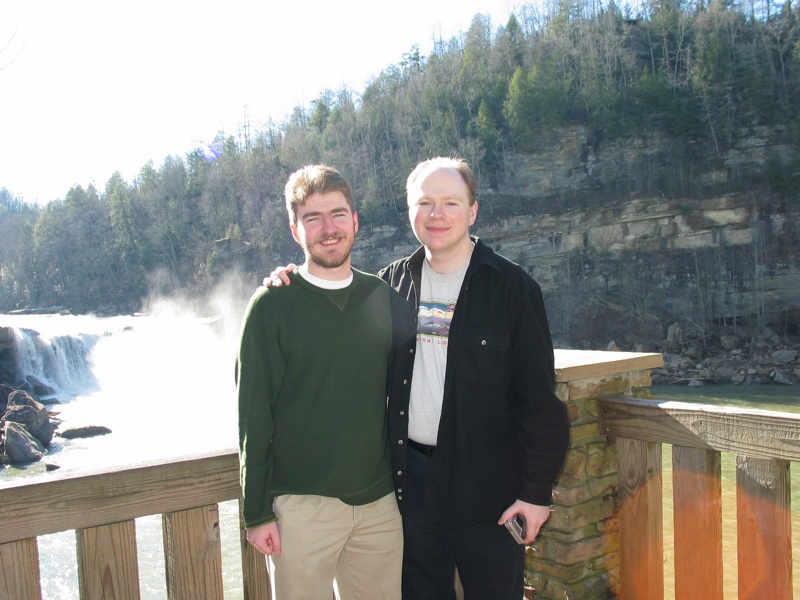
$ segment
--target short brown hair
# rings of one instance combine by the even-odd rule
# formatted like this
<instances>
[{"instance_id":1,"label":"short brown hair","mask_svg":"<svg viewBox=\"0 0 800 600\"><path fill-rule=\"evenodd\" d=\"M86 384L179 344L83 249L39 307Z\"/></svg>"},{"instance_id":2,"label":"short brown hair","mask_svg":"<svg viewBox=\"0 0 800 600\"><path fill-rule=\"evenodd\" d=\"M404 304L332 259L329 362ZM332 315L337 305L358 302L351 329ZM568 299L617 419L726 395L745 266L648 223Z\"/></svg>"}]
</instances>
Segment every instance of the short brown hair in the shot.
<instances>
[{"instance_id":1,"label":"short brown hair","mask_svg":"<svg viewBox=\"0 0 800 600\"><path fill-rule=\"evenodd\" d=\"M350 186L344 178L335 168L321 164L304 166L290 175L285 187L285 195L287 211L292 225L297 225L297 207L303 205L310 195L316 193L324 194L337 191L344 195L351 210L354 214L355 210Z\"/></svg>"},{"instance_id":2,"label":"short brown hair","mask_svg":"<svg viewBox=\"0 0 800 600\"><path fill-rule=\"evenodd\" d=\"M469 204L471 206L477 201L477 181L471 168L467 162L462 159L453 157L443 157L439 156L421 162L416 166L407 179L406 188L407 195L413 185L423 172L432 171L441 168L452 168L459 172L468 188Z\"/></svg>"}]
</instances>

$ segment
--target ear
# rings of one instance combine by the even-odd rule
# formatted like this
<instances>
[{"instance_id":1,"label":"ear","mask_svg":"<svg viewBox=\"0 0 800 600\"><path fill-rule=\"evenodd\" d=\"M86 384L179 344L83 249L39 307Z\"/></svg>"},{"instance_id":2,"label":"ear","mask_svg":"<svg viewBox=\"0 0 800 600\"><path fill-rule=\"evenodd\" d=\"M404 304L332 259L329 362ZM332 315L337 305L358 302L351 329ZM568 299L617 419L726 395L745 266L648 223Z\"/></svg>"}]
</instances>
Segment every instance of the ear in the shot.
<instances>
[{"instance_id":1,"label":"ear","mask_svg":"<svg viewBox=\"0 0 800 600\"><path fill-rule=\"evenodd\" d=\"M297 225L293 224L290 223L290 228L292 235L293 238L298 244L302 245L300 236L299 234Z\"/></svg>"},{"instance_id":2,"label":"ear","mask_svg":"<svg viewBox=\"0 0 800 600\"><path fill-rule=\"evenodd\" d=\"M354 233L357 233L359 228L358 221L358 216L357 212L354 211L353 213Z\"/></svg>"},{"instance_id":3,"label":"ear","mask_svg":"<svg viewBox=\"0 0 800 600\"><path fill-rule=\"evenodd\" d=\"M474 224L477 217L478 211L478 203L476 200L470 207L470 216L469 225L471 226Z\"/></svg>"}]
</instances>

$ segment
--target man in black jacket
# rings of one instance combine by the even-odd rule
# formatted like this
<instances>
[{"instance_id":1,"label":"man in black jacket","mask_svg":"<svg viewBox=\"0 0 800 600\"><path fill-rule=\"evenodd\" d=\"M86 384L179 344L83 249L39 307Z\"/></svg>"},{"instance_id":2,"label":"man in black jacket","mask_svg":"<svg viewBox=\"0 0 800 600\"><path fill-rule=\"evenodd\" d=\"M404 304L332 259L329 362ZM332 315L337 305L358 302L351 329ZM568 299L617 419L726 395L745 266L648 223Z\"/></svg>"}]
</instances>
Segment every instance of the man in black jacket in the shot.
<instances>
[{"instance_id":1,"label":"man in black jacket","mask_svg":"<svg viewBox=\"0 0 800 600\"><path fill-rule=\"evenodd\" d=\"M396 350L390 378L389 430L396 495L404 522L403 600L446 600L454 598L454 571L457 567L467 600L518 600L522 597L524 546L517 543L503 525L519 514L525 520L524 545L532 542L549 516L552 490L568 449L569 428L565 405L555 396L553 348L540 287L521 267L498 255L467 231L477 218L476 182L470 167L459 159L437 158L420 163L407 179L409 218L416 237L424 245L412 255L385 268L379 274L415 308L417 337Z\"/></svg>"}]
</instances>

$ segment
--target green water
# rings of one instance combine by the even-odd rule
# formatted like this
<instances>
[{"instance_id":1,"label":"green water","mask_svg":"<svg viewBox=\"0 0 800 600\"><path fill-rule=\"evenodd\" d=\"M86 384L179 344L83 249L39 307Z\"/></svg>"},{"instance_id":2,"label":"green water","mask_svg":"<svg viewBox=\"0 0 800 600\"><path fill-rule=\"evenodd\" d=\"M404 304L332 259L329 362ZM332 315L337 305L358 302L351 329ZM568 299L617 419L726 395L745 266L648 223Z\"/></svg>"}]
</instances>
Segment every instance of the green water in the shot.
<instances>
[{"instance_id":1,"label":"green water","mask_svg":"<svg viewBox=\"0 0 800 600\"><path fill-rule=\"evenodd\" d=\"M771 385L767 386L705 386L693 388L682 386L657 386L653 388L653 398L675 401L785 412L800 413L800 387ZM738 599L737 580L738 562L736 548L736 478L735 455L722 453L722 482L723 585L725 600ZM664 445L662 453L664 514L665 588L665 598L671 600L675 598L673 579L674 557L673 553L672 468L672 446ZM792 462L790 470L792 497L791 503L792 517L792 547L794 583L794 598L800 598L800 466Z\"/></svg>"},{"instance_id":2,"label":"green water","mask_svg":"<svg viewBox=\"0 0 800 600\"><path fill-rule=\"evenodd\" d=\"M765 410L800 413L800 386L765 385L757 386L710 385L698 387L678 386L656 386L652 388L654 398L663 398L669 400L745 408L755 408Z\"/></svg>"}]
</instances>

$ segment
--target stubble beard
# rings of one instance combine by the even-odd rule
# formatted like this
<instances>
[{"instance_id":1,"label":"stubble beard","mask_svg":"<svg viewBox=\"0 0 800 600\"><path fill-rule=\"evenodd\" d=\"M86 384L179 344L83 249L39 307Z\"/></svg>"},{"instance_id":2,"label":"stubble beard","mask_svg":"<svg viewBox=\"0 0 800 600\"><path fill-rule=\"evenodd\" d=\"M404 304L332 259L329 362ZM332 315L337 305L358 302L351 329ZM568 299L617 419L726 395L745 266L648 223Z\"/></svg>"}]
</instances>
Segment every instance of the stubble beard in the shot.
<instances>
[{"instance_id":1,"label":"stubble beard","mask_svg":"<svg viewBox=\"0 0 800 600\"><path fill-rule=\"evenodd\" d=\"M342 266L350 257L353 245L353 240L350 240L349 245L343 249L342 253L337 255L329 256L322 253L315 252L314 248L318 247L326 248L321 242L333 239L339 239L347 241L345 236L338 235L317 239L314 244L305 249L309 261L323 268L332 269Z\"/></svg>"}]
</instances>

